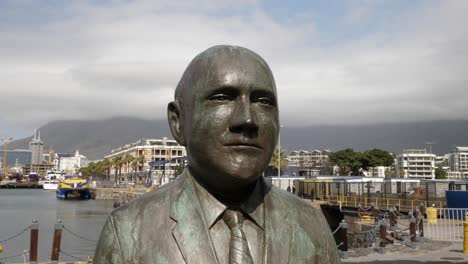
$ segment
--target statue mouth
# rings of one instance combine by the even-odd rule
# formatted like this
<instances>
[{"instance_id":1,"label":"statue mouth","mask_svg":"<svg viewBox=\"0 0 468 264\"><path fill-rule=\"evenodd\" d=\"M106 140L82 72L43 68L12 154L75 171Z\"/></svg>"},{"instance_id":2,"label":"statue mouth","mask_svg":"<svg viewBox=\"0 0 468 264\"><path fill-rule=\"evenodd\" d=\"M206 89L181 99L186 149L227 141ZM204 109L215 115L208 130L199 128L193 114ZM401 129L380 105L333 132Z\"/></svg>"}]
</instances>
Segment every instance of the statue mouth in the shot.
<instances>
[{"instance_id":1,"label":"statue mouth","mask_svg":"<svg viewBox=\"0 0 468 264\"><path fill-rule=\"evenodd\" d=\"M256 149L263 150L263 148L259 145L255 143L245 142L234 142L236 143L232 143L224 144L225 147L231 147L241 149Z\"/></svg>"}]
</instances>

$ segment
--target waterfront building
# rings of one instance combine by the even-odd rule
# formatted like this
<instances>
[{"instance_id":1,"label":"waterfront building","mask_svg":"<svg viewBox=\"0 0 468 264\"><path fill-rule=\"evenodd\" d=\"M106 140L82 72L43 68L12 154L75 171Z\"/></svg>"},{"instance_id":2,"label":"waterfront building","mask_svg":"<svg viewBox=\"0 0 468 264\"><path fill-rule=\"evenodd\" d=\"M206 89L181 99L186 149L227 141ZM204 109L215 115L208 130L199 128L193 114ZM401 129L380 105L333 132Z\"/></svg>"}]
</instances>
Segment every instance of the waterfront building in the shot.
<instances>
[{"instance_id":1,"label":"waterfront building","mask_svg":"<svg viewBox=\"0 0 468 264\"><path fill-rule=\"evenodd\" d=\"M468 147L465 147L459 146L454 148L450 154L449 163L450 169L451 171L468 172Z\"/></svg>"},{"instance_id":2,"label":"waterfront building","mask_svg":"<svg viewBox=\"0 0 468 264\"><path fill-rule=\"evenodd\" d=\"M138 167L138 171L144 173L149 171L151 166L153 171L152 178L153 181L159 184L167 182L175 172L176 166L184 166L184 157L186 157L186 149L175 141L165 137L161 139L141 139L136 142L128 144L112 150L110 154L104 157L111 160L119 155L123 157L127 154L131 155L136 158L143 156L144 160L143 165ZM121 170L121 174L124 175L134 173L131 164L123 164ZM111 174L116 174L115 167L111 168Z\"/></svg>"},{"instance_id":3,"label":"waterfront building","mask_svg":"<svg viewBox=\"0 0 468 264\"><path fill-rule=\"evenodd\" d=\"M390 167L386 166L377 166L375 167L369 167L368 170L363 172L365 176L372 177L383 177L387 176L385 174L386 171L391 169Z\"/></svg>"},{"instance_id":4,"label":"waterfront building","mask_svg":"<svg viewBox=\"0 0 468 264\"><path fill-rule=\"evenodd\" d=\"M29 149L31 152L31 164L42 164L43 162L43 154L44 142L41 140L40 135L40 131L35 130L33 135L33 139L29 142Z\"/></svg>"},{"instance_id":5,"label":"waterfront building","mask_svg":"<svg viewBox=\"0 0 468 264\"><path fill-rule=\"evenodd\" d=\"M402 153L397 155L397 159L396 166L398 171L402 170L404 173L404 178L435 179L435 159L436 155L427 152L426 149L407 149Z\"/></svg>"},{"instance_id":6,"label":"waterfront building","mask_svg":"<svg viewBox=\"0 0 468 264\"><path fill-rule=\"evenodd\" d=\"M86 167L88 163L88 159L84 156L79 153L79 150L76 150L75 154L73 156L69 157L61 157L60 159L59 166L59 170L66 174L76 174L81 167ZM53 164L50 165L53 166Z\"/></svg>"},{"instance_id":7,"label":"waterfront building","mask_svg":"<svg viewBox=\"0 0 468 264\"><path fill-rule=\"evenodd\" d=\"M23 175L26 176L33 172L40 176L40 177L44 177L47 173L47 171L49 171L53 169L53 165L52 164L48 164L45 163L41 164L27 164L22 167Z\"/></svg>"},{"instance_id":8,"label":"waterfront building","mask_svg":"<svg viewBox=\"0 0 468 264\"><path fill-rule=\"evenodd\" d=\"M318 176L323 169L326 168L328 161L328 155L330 151L316 150L309 151L305 150L292 150L286 158L288 161L288 167L296 171L296 175L301 176Z\"/></svg>"}]
</instances>

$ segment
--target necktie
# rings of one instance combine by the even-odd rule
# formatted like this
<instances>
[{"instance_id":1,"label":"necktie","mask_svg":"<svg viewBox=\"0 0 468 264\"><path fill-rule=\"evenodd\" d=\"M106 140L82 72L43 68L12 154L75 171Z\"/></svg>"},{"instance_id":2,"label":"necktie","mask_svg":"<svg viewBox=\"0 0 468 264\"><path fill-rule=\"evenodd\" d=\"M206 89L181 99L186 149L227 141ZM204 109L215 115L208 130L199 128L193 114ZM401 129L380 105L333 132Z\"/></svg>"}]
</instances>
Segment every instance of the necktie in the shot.
<instances>
[{"instance_id":1,"label":"necktie","mask_svg":"<svg viewBox=\"0 0 468 264\"><path fill-rule=\"evenodd\" d=\"M243 228L243 215L241 212L229 209L227 209L223 215L223 219L229 228L231 233L229 253L229 264L254 264L249 250L248 245L245 234Z\"/></svg>"}]
</instances>

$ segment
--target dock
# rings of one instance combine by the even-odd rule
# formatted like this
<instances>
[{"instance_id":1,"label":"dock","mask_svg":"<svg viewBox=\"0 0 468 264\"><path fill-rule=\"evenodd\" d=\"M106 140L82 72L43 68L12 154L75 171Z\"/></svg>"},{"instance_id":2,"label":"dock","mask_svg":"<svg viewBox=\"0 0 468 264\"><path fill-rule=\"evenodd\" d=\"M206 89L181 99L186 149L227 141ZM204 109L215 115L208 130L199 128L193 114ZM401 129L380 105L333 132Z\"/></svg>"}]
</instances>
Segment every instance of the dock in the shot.
<instances>
[{"instance_id":1,"label":"dock","mask_svg":"<svg viewBox=\"0 0 468 264\"><path fill-rule=\"evenodd\" d=\"M35 189L42 188L42 183L40 182L32 182L26 181L18 182L14 180L4 180L0 181L0 188L5 189Z\"/></svg>"}]
</instances>

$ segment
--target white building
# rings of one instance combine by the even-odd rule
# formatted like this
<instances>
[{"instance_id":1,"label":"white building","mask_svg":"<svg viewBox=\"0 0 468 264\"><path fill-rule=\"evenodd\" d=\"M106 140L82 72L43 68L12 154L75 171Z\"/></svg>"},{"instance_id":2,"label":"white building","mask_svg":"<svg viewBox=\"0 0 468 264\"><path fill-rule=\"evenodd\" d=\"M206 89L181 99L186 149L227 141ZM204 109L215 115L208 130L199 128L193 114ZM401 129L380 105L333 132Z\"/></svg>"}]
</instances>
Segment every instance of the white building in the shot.
<instances>
[{"instance_id":1,"label":"white building","mask_svg":"<svg viewBox=\"0 0 468 264\"><path fill-rule=\"evenodd\" d=\"M154 170L153 173L153 182L164 183L175 173L175 167L179 165L184 166L184 162L183 158L187 156L185 147L181 146L174 140L168 139L165 137L162 139L142 139L130 144L125 145L116 149L113 149L110 154L105 156L106 159L112 159L118 156L123 156L129 154L137 158L140 156L144 156L144 161L143 166L138 170L141 172L147 172L150 168L151 164ZM130 164L123 164L121 174L132 173L132 168ZM115 168L111 168L111 174L115 174Z\"/></svg>"},{"instance_id":2,"label":"white building","mask_svg":"<svg viewBox=\"0 0 468 264\"><path fill-rule=\"evenodd\" d=\"M29 142L29 149L31 152L31 164L42 164L43 162L43 151L44 143L40 138L40 131L35 130L33 135L33 139Z\"/></svg>"},{"instance_id":3,"label":"white building","mask_svg":"<svg viewBox=\"0 0 468 264\"><path fill-rule=\"evenodd\" d=\"M401 154L397 154L397 171L403 170L405 178L412 178L431 179L435 179L435 159L436 155L429 153L424 149L407 149Z\"/></svg>"},{"instance_id":4,"label":"white building","mask_svg":"<svg viewBox=\"0 0 468 264\"><path fill-rule=\"evenodd\" d=\"M449 163L450 169L451 171L468 172L468 147L464 147L458 146L460 147L455 147L451 154L450 153Z\"/></svg>"},{"instance_id":5,"label":"white building","mask_svg":"<svg viewBox=\"0 0 468 264\"><path fill-rule=\"evenodd\" d=\"M304 150L295 150L290 152L290 153L286 158L288 161L288 167L296 168L300 175L309 176L318 176L321 169L325 167L328 160L328 155L329 151L315 150L310 151Z\"/></svg>"},{"instance_id":6,"label":"white building","mask_svg":"<svg viewBox=\"0 0 468 264\"><path fill-rule=\"evenodd\" d=\"M390 170L390 167L384 166L377 166L375 167L370 167L367 169L369 170L364 172L364 175L370 177L385 177L385 172L388 170Z\"/></svg>"},{"instance_id":7,"label":"white building","mask_svg":"<svg viewBox=\"0 0 468 264\"><path fill-rule=\"evenodd\" d=\"M64 157L60 158L59 166L59 170L65 173L66 174L73 174L77 173L78 169L82 167L86 167L88 164L88 159L84 156L80 154L78 150L76 150L75 155L71 157Z\"/></svg>"},{"instance_id":8,"label":"white building","mask_svg":"<svg viewBox=\"0 0 468 264\"><path fill-rule=\"evenodd\" d=\"M457 146L459 147L455 147L449 155L448 161L449 169L447 173L447 178L450 179L468 179L468 147Z\"/></svg>"}]
</instances>

